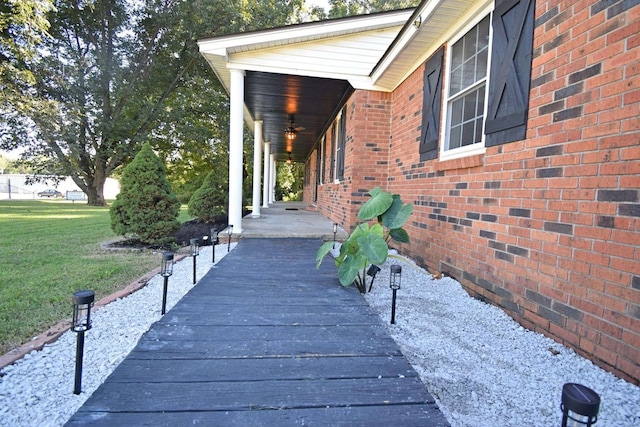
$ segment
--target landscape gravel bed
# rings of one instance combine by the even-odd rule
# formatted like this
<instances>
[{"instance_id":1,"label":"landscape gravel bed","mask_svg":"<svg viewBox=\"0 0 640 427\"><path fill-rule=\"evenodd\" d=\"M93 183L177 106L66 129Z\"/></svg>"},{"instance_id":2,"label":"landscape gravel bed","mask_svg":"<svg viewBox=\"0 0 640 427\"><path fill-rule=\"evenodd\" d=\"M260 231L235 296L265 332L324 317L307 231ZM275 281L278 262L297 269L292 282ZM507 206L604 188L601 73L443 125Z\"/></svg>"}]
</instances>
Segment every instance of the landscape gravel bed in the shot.
<instances>
[{"instance_id":1,"label":"landscape gravel bed","mask_svg":"<svg viewBox=\"0 0 640 427\"><path fill-rule=\"evenodd\" d=\"M596 391L602 400L597 427L640 426L640 388L606 372L567 348L542 335L524 329L499 309L470 297L452 278L432 279L431 275L408 260L390 258L376 278L372 291L365 296L368 303L378 313L453 427L560 426L560 399L562 384L569 382L580 383ZM62 426L134 347L143 333L160 317L162 278L157 274L145 287L96 311L92 329L86 333L82 394L72 395L76 335L68 331L53 343L0 371L0 427ZM188 257L177 263L169 283L168 310L192 287L192 259ZM402 288L397 292L396 325L390 325L391 293L389 286L389 268L392 263L402 265ZM211 247L203 247L197 262L197 278L202 277L211 267ZM216 246L216 262L226 254L226 244Z\"/></svg>"},{"instance_id":2,"label":"landscape gravel bed","mask_svg":"<svg viewBox=\"0 0 640 427\"><path fill-rule=\"evenodd\" d=\"M85 333L84 361L82 380L82 392L78 395L73 395L76 342L76 333L67 331L54 343L45 345L41 351L33 351L20 360L0 370L0 427L61 426L71 417L135 346L143 333L155 322L161 318L163 278L156 274L145 286L127 297L116 300L97 310L93 317L93 328ZM169 277L166 310L170 310L193 286L193 264L190 256L174 264L173 276ZM211 246L200 247L200 253L196 261L196 279L198 280L213 267ZM227 254L227 244L216 245L216 263ZM238 244L231 243L231 251ZM162 256L158 252L158 266Z\"/></svg>"},{"instance_id":3,"label":"landscape gravel bed","mask_svg":"<svg viewBox=\"0 0 640 427\"><path fill-rule=\"evenodd\" d=\"M498 308L470 297L457 281L447 277L435 280L424 270L407 260L389 258L374 281L372 292L366 295L366 299L388 326L388 330L415 369L453 427L532 426L546 427L561 426L560 403L563 383L578 383L593 389L601 398L600 412L596 426L607 427L640 426L640 388L605 371L566 347L538 333L525 329ZM389 287L389 271L392 264L402 265L402 284L397 293L395 324L390 324L392 292Z\"/></svg>"}]
</instances>

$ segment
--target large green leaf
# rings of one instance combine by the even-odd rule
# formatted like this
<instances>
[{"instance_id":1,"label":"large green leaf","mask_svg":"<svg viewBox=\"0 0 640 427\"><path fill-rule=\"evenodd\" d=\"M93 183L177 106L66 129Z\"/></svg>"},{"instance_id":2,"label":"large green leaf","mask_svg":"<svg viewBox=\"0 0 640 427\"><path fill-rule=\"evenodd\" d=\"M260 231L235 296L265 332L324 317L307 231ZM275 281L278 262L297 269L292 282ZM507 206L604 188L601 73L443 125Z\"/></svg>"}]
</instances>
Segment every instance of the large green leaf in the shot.
<instances>
[{"instance_id":1,"label":"large green leaf","mask_svg":"<svg viewBox=\"0 0 640 427\"><path fill-rule=\"evenodd\" d=\"M330 252L333 247L333 243L332 241L328 241L323 244L318 250L316 256L316 269L320 269L319 268L325 256Z\"/></svg>"},{"instance_id":2,"label":"large green leaf","mask_svg":"<svg viewBox=\"0 0 640 427\"><path fill-rule=\"evenodd\" d=\"M402 228L398 228L396 229L390 230L390 236L393 240L398 242L401 243L408 243L409 241L409 236L407 232Z\"/></svg>"},{"instance_id":3,"label":"large green leaf","mask_svg":"<svg viewBox=\"0 0 640 427\"><path fill-rule=\"evenodd\" d=\"M368 259L368 263L377 265L382 264L386 261L388 254L388 247L383 237L375 233L369 233L365 236L363 236L358 239L358 243L360 247L361 254Z\"/></svg>"},{"instance_id":4,"label":"large green leaf","mask_svg":"<svg viewBox=\"0 0 640 427\"><path fill-rule=\"evenodd\" d=\"M353 255L351 256L347 256L339 267L338 270L338 275L340 283L344 286L350 286L355 280L358 274L366 265L366 260L363 256Z\"/></svg>"},{"instance_id":5,"label":"large green leaf","mask_svg":"<svg viewBox=\"0 0 640 427\"><path fill-rule=\"evenodd\" d=\"M369 192L371 199L370 199L362 205L357 215L360 220L367 221L373 219L383 214L393 203L393 197L389 192L382 191L378 186Z\"/></svg>"},{"instance_id":6,"label":"large green leaf","mask_svg":"<svg viewBox=\"0 0 640 427\"><path fill-rule=\"evenodd\" d=\"M413 211L413 205L409 204L403 205L399 195L393 195L393 200L392 204L387 211L382 214L382 221L385 227L393 230L403 226Z\"/></svg>"}]
</instances>

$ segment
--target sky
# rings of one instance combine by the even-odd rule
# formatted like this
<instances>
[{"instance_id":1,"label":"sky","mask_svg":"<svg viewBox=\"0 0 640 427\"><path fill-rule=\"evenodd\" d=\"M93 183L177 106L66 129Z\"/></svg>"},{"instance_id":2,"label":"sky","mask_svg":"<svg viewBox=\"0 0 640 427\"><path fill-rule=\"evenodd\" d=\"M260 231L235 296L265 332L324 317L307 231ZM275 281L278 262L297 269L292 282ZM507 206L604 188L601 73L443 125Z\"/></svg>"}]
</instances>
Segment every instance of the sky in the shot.
<instances>
[{"instance_id":1,"label":"sky","mask_svg":"<svg viewBox=\"0 0 640 427\"><path fill-rule=\"evenodd\" d=\"M307 7L308 6L313 6L313 5L322 7L327 13L329 10L328 0L306 0Z\"/></svg>"}]
</instances>

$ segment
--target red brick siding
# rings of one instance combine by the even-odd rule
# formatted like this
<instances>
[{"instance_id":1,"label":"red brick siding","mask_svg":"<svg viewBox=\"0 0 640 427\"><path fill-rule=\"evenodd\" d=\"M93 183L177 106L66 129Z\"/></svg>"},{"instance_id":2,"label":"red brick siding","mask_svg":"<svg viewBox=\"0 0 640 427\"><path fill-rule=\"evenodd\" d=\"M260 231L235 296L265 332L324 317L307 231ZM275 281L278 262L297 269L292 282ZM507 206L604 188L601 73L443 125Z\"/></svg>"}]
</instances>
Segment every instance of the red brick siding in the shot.
<instances>
[{"instance_id":1,"label":"red brick siding","mask_svg":"<svg viewBox=\"0 0 640 427\"><path fill-rule=\"evenodd\" d=\"M345 179L339 183L327 182L319 187L317 206L319 211L348 230L356 225L356 216L360 206L368 197L365 193L377 185L382 185L387 180L389 139L390 131L391 94L379 92L357 91L351 96L346 106L347 122L345 152ZM330 164L331 152L336 149L329 130L326 136L327 145L325 177L329 178L332 165ZM311 203L312 188L305 188L305 201ZM309 159L315 165L315 160Z\"/></svg>"},{"instance_id":2,"label":"red brick siding","mask_svg":"<svg viewBox=\"0 0 640 427\"><path fill-rule=\"evenodd\" d=\"M412 242L397 249L429 269L443 271L459 280L471 295L500 306L519 323L566 344L603 367L638 384L640 378L640 7L624 2L538 0L536 6L536 25L527 139L487 149L485 154L447 161L419 161L418 145L421 125L423 66L419 68L391 94L357 91L348 102L346 182L322 186L318 201L319 211L347 227L355 226L357 206L365 199L361 192L378 184L416 205L407 227Z\"/></svg>"}]
</instances>

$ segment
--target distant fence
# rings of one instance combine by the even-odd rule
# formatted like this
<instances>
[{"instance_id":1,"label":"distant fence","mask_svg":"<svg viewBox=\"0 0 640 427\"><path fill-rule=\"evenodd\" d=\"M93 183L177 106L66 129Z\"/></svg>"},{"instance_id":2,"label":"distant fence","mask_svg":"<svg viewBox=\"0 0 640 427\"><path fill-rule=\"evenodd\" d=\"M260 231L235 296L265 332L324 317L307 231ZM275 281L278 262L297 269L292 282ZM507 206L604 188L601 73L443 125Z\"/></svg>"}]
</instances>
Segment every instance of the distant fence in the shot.
<instances>
[{"instance_id":1,"label":"distant fence","mask_svg":"<svg viewBox=\"0 0 640 427\"><path fill-rule=\"evenodd\" d=\"M15 184L12 184L11 179L8 178L4 179L0 179L0 199L10 199L14 198L19 199L31 198L35 199L37 191L30 189L25 188Z\"/></svg>"},{"instance_id":2,"label":"distant fence","mask_svg":"<svg viewBox=\"0 0 640 427\"><path fill-rule=\"evenodd\" d=\"M40 199L37 194L47 189L54 189L60 192L66 200L75 201L87 200L87 197L73 181L70 176L57 183L53 184L49 182L35 182L27 185L28 175L24 174L4 174L0 173L0 200L15 199L31 200ZM105 198L110 200L115 199L120 190L118 180L111 178L107 178L104 188L104 194Z\"/></svg>"}]
</instances>

